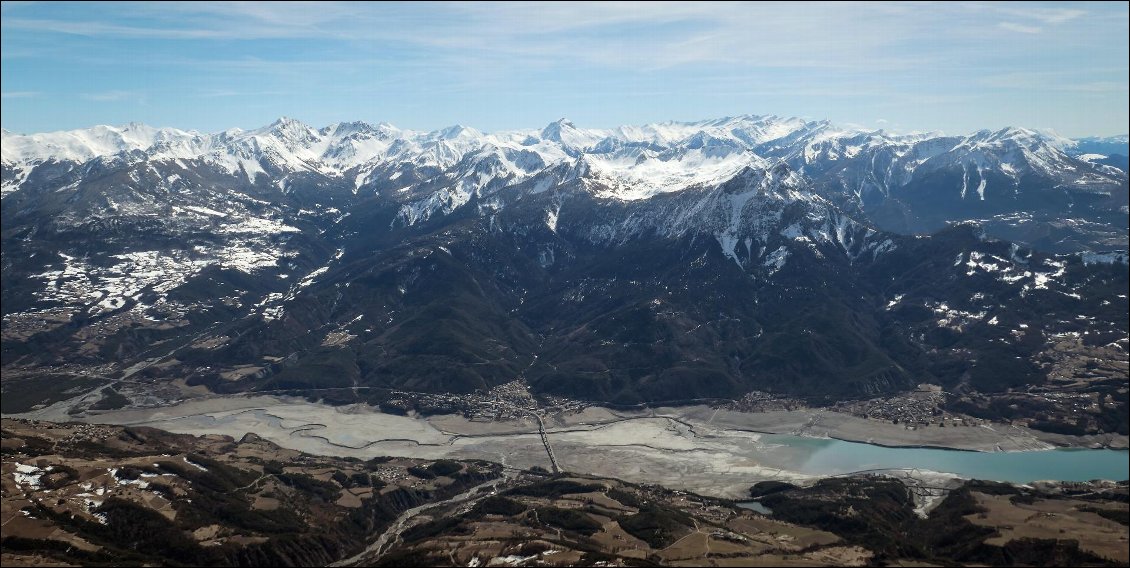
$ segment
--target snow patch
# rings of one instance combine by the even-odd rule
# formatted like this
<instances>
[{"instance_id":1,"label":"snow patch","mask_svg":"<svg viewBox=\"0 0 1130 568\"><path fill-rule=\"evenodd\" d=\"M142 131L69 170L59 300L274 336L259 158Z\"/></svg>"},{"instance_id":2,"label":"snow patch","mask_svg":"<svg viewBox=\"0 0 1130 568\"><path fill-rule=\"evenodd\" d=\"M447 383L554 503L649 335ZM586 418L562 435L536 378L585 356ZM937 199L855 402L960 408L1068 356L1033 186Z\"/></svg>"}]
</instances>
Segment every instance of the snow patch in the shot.
<instances>
[{"instance_id":1,"label":"snow patch","mask_svg":"<svg viewBox=\"0 0 1130 568\"><path fill-rule=\"evenodd\" d=\"M781 246L768 255L763 264L769 271L770 275L774 274L780 270L785 265L789 255L788 249L784 246Z\"/></svg>"},{"instance_id":2,"label":"snow patch","mask_svg":"<svg viewBox=\"0 0 1130 568\"><path fill-rule=\"evenodd\" d=\"M45 473L42 469L35 466L15 462L15 470L12 474L17 484L27 486L32 489L39 489L41 484L41 476Z\"/></svg>"},{"instance_id":3,"label":"snow patch","mask_svg":"<svg viewBox=\"0 0 1130 568\"><path fill-rule=\"evenodd\" d=\"M181 459L186 463L201 471L207 471L209 470L205 467L192 461L186 456Z\"/></svg>"}]
</instances>

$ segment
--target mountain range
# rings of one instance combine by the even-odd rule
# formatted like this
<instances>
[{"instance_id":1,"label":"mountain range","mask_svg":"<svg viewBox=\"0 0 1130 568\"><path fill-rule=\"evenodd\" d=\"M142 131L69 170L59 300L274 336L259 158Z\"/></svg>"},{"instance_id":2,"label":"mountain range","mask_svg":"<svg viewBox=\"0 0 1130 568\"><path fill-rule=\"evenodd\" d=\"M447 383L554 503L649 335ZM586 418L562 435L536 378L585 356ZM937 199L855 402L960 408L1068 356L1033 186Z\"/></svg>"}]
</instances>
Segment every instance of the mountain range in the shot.
<instances>
[{"instance_id":1,"label":"mountain range","mask_svg":"<svg viewBox=\"0 0 1130 568\"><path fill-rule=\"evenodd\" d=\"M287 117L251 132L234 129L210 135L133 123L120 128L101 126L85 130L28 135L3 133L4 194L35 183L34 172L52 165L81 165L96 159L111 167L140 162L167 173L161 185L174 187L182 167L235 177L253 186L261 174L282 191L292 182L340 186L350 181L354 194L404 193L405 214L411 223L439 211L449 212L474 196L481 199L539 176L544 185L546 170L566 168L602 184L596 196L629 202L694 186L720 183L744 169L783 163L804 176L814 192L888 230L919 233L936 231L950 221L979 219L1010 237L1028 236L1032 245L1058 251L1110 246L1125 248L1124 224L1126 199L1126 171L1117 167L1129 153L1126 136L1072 140L1022 128L982 131L966 136L931 134L901 135L839 128L826 121L814 122L793 118L743 116L690 123L666 123L601 130L578 128L564 118L539 130L486 133L458 125L431 133L405 131L388 124L338 123L318 130ZM1050 226L1067 220L1082 224L1115 225L1109 235L1098 227L1061 229L1062 238L1036 232L1026 225ZM442 192L433 187L449 182Z\"/></svg>"},{"instance_id":2,"label":"mountain range","mask_svg":"<svg viewBox=\"0 0 1130 568\"><path fill-rule=\"evenodd\" d=\"M343 402L380 402L389 390L471 393L523 377L539 393L626 404L714 397L735 398L755 389L825 399L882 394L933 381L959 392L998 392L1053 380L1049 353L1066 338L1086 346L1127 345L1127 216L1126 138L1073 140L1018 127L956 136L859 131L793 118L743 116L697 122L584 130L563 119L538 130L484 133L461 125L427 133L357 122L316 129L286 117L260 129L206 134L140 125L27 135L3 132L3 360L5 397L40 405L78 391L113 385L138 404L154 398L154 385L205 386L215 392L287 391ZM33 388L44 376L68 386L53 394Z\"/></svg>"}]
</instances>

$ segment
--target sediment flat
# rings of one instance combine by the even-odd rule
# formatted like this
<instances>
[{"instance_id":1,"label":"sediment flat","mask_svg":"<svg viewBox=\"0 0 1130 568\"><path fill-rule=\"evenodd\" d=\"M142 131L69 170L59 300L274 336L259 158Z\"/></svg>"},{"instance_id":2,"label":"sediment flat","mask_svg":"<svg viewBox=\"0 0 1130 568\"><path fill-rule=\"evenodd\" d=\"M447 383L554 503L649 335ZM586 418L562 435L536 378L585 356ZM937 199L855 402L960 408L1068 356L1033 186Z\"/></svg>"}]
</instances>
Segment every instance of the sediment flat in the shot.
<instances>
[{"instance_id":1,"label":"sediment flat","mask_svg":"<svg viewBox=\"0 0 1130 568\"><path fill-rule=\"evenodd\" d=\"M674 413L688 419L715 425L767 433L797 435L822 438L829 438L894 447L929 447L947 449L986 451L1025 451L1066 447L1127 449L1130 436L1114 434L1079 436L1067 436L1016 426L996 424L979 426L940 427L936 425L914 428L879 420L861 418L847 414L817 409L747 413L715 409L704 406L669 409L655 409L657 413Z\"/></svg>"},{"instance_id":2,"label":"sediment flat","mask_svg":"<svg viewBox=\"0 0 1130 568\"><path fill-rule=\"evenodd\" d=\"M594 406L577 413L545 417L545 430L562 469L655 484L719 497L742 498L751 484L768 479L804 483L817 477L800 471L807 454L803 450L765 440L763 434L788 434L816 438L831 438L889 446L930 447L986 451L1043 450L1063 444L1040 432L1013 426L924 428L911 430L898 425L820 410L744 413L697 406L625 412ZM67 418L86 422L154 427L178 433L228 435L238 439L250 432L288 448L315 454L367 458L385 455L426 458L486 459L517 468L550 467L534 418L502 421L469 420L460 415L422 416L388 414L366 405L331 406L289 396L210 396L160 408L118 410ZM1125 437L1107 437L1102 440L1074 439L1071 445L1086 446L1101 443L1109 447L1126 447ZM57 420L58 409L48 408L11 417Z\"/></svg>"}]
</instances>

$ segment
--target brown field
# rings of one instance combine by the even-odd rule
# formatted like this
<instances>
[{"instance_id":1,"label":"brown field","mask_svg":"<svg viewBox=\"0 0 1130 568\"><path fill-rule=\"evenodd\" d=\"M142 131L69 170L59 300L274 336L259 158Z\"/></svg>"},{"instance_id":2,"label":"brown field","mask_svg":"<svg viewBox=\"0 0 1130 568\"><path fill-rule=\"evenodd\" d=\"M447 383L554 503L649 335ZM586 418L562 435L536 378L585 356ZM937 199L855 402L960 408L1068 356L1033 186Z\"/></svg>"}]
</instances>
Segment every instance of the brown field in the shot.
<instances>
[{"instance_id":1,"label":"brown field","mask_svg":"<svg viewBox=\"0 0 1130 568\"><path fill-rule=\"evenodd\" d=\"M1032 504L1011 503L1009 496L992 496L974 492L979 505L987 509L985 513L970 515L965 517L975 524L996 527L1001 535L986 540L986 544L1001 545L1018 538L1065 539L1078 540L1081 549L1123 564L1130 562L1130 556L1128 527L1102 517L1094 513L1077 510L1081 507L1096 505L1086 501L1069 499L1055 500L1038 500Z\"/></svg>"}]
</instances>

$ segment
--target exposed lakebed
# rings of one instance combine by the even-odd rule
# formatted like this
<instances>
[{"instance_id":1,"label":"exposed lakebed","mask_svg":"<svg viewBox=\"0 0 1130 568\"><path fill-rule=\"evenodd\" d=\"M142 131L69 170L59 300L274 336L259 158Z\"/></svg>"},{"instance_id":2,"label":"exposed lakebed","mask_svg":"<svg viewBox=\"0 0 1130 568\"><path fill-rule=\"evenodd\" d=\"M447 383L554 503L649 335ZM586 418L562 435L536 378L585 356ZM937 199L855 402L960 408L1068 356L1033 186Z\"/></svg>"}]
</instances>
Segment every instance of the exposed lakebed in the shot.
<instances>
[{"instance_id":1,"label":"exposed lakebed","mask_svg":"<svg viewBox=\"0 0 1130 568\"><path fill-rule=\"evenodd\" d=\"M1129 454L1123 450L1095 449L1056 449L1020 430L988 430L974 427L947 434L956 447L1039 451L963 451L917 447L890 447L825 438L863 426L826 413L746 414L694 407L627 413L592 407L578 414L547 417L544 422L548 440L562 469L688 490L713 496L742 498L753 483L772 479L799 482L820 477L870 470L917 469L961 477L1025 483L1036 480L1127 479ZM520 468L550 465L535 419L500 422L472 421L457 415L422 417L386 414L364 405L336 407L283 397L257 396L198 399L162 408L120 410L82 417L89 422L149 426L180 433L229 435L238 439L250 432L286 447L316 454L365 458L387 455L429 458L485 459ZM876 423L875 432L906 446L913 445L911 434ZM48 412L32 412L19 417L58 420ZM919 445L937 445L937 431ZM792 432L798 435L765 432Z\"/></svg>"}]
</instances>

